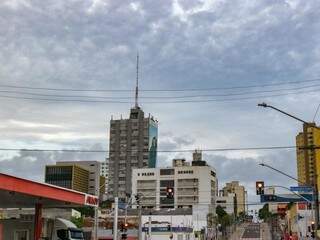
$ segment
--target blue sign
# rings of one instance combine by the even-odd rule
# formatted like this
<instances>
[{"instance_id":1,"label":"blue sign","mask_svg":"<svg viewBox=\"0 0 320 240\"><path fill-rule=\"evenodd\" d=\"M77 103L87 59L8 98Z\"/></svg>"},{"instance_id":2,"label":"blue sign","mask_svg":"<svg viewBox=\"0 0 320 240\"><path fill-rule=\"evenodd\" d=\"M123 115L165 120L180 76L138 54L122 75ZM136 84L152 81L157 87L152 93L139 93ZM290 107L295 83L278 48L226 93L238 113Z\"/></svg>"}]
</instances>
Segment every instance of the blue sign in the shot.
<instances>
[{"instance_id":1,"label":"blue sign","mask_svg":"<svg viewBox=\"0 0 320 240\"><path fill-rule=\"evenodd\" d=\"M294 186L289 188L291 189L289 190L296 192L313 192L313 188L309 186Z\"/></svg>"},{"instance_id":2,"label":"blue sign","mask_svg":"<svg viewBox=\"0 0 320 240\"><path fill-rule=\"evenodd\" d=\"M178 226L180 227L153 227L151 228L151 232L189 232L189 233L193 232L193 229L190 227L182 227ZM149 228L147 227L142 227L142 231L144 232L148 232L149 230Z\"/></svg>"},{"instance_id":3,"label":"blue sign","mask_svg":"<svg viewBox=\"0 0 320 240\"><path fill-rule=\"evenodd\" d=\"M266 195L260 195L260 199L261 203L268 202L286 203L293 202L311 202L313 198L311 197L314 195L310 194L301 194L302 197L300 197L294 194L287 194L275 195L270 194Z\"/></svg>"}]
</instances>

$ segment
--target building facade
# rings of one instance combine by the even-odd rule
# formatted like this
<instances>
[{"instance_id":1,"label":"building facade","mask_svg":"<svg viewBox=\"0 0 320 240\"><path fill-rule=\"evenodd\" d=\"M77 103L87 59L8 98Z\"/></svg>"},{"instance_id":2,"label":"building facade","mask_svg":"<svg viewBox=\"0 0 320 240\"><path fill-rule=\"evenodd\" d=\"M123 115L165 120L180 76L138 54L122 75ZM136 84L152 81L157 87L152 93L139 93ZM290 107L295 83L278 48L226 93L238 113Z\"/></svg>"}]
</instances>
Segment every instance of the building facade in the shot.
<instances>
[{"instance_id":1,"label":"building facade","mask_svg":"<svg viewBox=\"0 0 320 240\"><path fill-rule=\"evenodd\" d=\"M216 206L220 206L225 210L227 214L231 215L235 215L236 211L236 197L234 193L228 193L228 195L227 196L219 195L216 199Z\"/></svg>"},{"instance_id":2,"label":"building facade","mask_svg":"<svg viewBox=\"0 0 320 240\"><path fill-rule=\"evenodd\" d=\"M131 182L132 170L134 168L156 168L157 153L158 123L150 115L146 118L141 108L137 106L131 109L129 118L116 120L111 119L110 124L109 163L108 186L108 198L118 197L121 199L125 199L127 195L131 193L132 186Z\"/></svg>"},{"instance_id":3,"label":"building facade","mask_svg":"<svg viewBox=\"0 0 320 240\"><path fill-rule=\"evenodd\" d=\"M238 216L241 213L246 211L246 192L244 186L239 185L239 181L233 181L229 183L226 183L226 186L222 189L223 195L223 196L227 196L231 193L235 194L236 202L236 212Z\"/></svg>"},{"instance_id":4,"label":"building facade","mask_svg":"<svg viewBox=\"0 0 320 240\"><path fill-rule=\"evenodd\" d=\"M100 176L103 176L105 179L105 192L107 193L108 178L109 170L108 163L109 165L109 160L107 157L106 160L107 161L101 162Z\"/></svg>"},{"instance_id":5,"label":"building facade","mask_svg":"<svg viewBox=\"0 0 320 240\"><path fill-rule=\"evenodd\" d=\"M63 165L74 164L83 168L89 171L88 188L88 193L94 195L98 196L99 193L101 195L105 193L105 179L104 177L100 175L101 169L101 162L97 161L61 161L56 163L56 165Z\"/></svg>"},{"instance_id":6,"label":"building facade","mask_svg":"<svg viewBox=\"0 0 320 240\"><path fill-rule=\"evenodd\" d=\"M67 164L61 165L63 164L59 165L47 165L45 168L45 181L46 183L58 186L65 188L71 189L82 192L87 193L89 193L89 171L86 169L77 165L73 164Z\"/></svg>"},{"instance_id":7,"label":"building facade","mask_svg":"<svg viewBox=\"0 0 320 240\"><path fill-rule=\"evenodd\" d=\"M313 123L303 123L303 132L300 132L296 137L296 144L297 164L298 180L300 181L299 185L313 185L317 182L318 186L320 182L318 177L316 181L316 176L319 176L320 172L320 149L312 148L314 146L320 146L320 129Z\"/></svg>"},{"instance_id":8,"label":"building facade","mask_svg":"<svg viewBox=\"0 0 320 240\"><path fill-rule=\"evenodd\" d=\"M132 178L132 194L141 196L140 201L141 208L192 208L196 205L207 206L214 206L216 202L217 188L216 170L208 165L204 165L198 166L199 161L192 161L192 163L187 163L183 160L179 159L179 165L174 165L170 168L133 169ZM173 194L173 198L167 198L167 188L172 188L174 193ZM174 160L174 164L176 164L177 160Z\"/></svg>"}]
</instances>

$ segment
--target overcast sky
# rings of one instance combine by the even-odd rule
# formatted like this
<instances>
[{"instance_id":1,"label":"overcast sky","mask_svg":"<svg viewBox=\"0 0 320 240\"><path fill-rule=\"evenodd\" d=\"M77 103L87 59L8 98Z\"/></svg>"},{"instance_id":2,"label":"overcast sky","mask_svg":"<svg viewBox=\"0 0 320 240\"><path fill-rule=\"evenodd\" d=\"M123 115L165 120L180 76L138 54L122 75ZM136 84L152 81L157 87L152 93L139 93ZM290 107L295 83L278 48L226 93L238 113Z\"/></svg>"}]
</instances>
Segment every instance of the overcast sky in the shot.
<instances>
[{"instance_id":1,"label":"overcast sky","mask_svg":"<svg viewBox=\"0 0 320 240\"><path fill-rule=\"evenodd\" d=\"M108 149L109 118L127 117L130 109L133 105L134 92L81 92L36 90L4 86L74 89L134 90L136 74L136 53L140 54L140 86L142 90L158 89L171 90L220 88L209 91L140 92L140 106L159 120L159 149L165 150L279 146L295 146L295 136L301 129L301 123L269 109L258 109L257 103L264 101L296 115L308 121L312 121L319 103L320 31L319 13L320 0L202 0L126 1L104 0L1 0L0 5L0 98L1 102L0 117L0 143L2 148L47 148ZM248 189L251 201L255 201L254 190L256 180L265 180L267 185L276 184L295 185L295 183L257 165L263 161L296 176L295 149L287 150L249 151L204 153L204 158L217 169L220 186L227 181L240 180ZM82 154L39 152L10 152L0 151L0 171L43 182L44 166L60 160L104 160L107 154ZM191 154L162 154L158 154L158 166L169 166L173 157L185 157L191 160ZM98 100L103 102L79 102L53 101L24 98ZM191 95L211 95L206 97L180 98ZM162 103L182 100L196 100L182 103ZM48 96L60 94L65 97ZM89 97L110 97L110 99ZM131 103L114 103L118 101ZM320 113L315 120L319 121Z\"/></svg>"}]
</instances>

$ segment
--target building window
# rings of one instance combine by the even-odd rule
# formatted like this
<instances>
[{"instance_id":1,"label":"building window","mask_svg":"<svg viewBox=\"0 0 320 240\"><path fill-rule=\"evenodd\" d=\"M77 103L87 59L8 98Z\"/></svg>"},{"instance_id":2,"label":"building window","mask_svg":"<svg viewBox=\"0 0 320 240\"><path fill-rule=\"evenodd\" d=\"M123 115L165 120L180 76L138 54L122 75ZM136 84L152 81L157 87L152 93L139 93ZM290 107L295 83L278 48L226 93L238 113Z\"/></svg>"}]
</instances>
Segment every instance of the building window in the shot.
<instances>
[{"instance_id":1,"label":"building window","mask_svg":"<svg viewBox=\"0 0 320 240\"><path fill-rule=\"evenodd\" d=\"M193 174L193 170L185 170L183 171L178 171L178 174Z\"/></svg>"},{"instance_id":2,"label":"building window","mask_svg":"<svg viewBox=\"0 0 320 240\"><path fill-rule=\"evenodd\" d=\"M152 172L148 172L146 173L142 173L142 176L154 176L154 173Z\"/></svg>"},{"instance_id":3,"label":"building window","mask_svg":"<svg viewBox=\"0 0 320 240\"><path fill-rule=\"evenodd\" d=\"M160 175L174 175L174 169L160 169Z\"/></svg>"},{"instance_id":4,"label":"building window","mask_svg":"<svg viewBox=\"0 0 320 240\"><path fill-rule=\"evenodd\" d=\"M174 180L161 180L160 183L160 187L174 187Z\"/></svg>"}]
</instances>

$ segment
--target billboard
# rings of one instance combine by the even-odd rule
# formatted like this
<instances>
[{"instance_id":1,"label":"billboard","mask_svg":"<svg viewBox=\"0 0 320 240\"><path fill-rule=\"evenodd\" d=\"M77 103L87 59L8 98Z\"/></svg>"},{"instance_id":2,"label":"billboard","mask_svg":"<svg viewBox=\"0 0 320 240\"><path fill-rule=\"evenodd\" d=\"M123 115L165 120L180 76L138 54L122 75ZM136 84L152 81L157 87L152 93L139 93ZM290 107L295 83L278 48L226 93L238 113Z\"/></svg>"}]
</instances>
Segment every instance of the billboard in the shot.
<instances>
[{"instance_id":1,"label":"billboard","mask_svg":"<svg viewBox=\"0 0 320 240\"><path fill-rule=\"evenodd\" d=\"M149 122L149 160L148 167L150 168L154 168L156 167L157 153L157 148L158 132L158 128L157 124L154 120L150 119Z\"/></svg>"}]
</instances>

